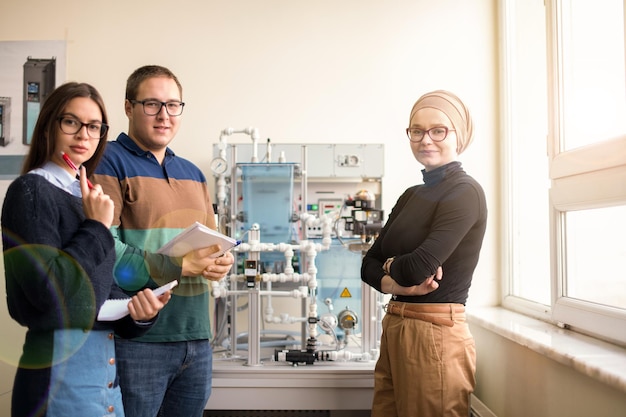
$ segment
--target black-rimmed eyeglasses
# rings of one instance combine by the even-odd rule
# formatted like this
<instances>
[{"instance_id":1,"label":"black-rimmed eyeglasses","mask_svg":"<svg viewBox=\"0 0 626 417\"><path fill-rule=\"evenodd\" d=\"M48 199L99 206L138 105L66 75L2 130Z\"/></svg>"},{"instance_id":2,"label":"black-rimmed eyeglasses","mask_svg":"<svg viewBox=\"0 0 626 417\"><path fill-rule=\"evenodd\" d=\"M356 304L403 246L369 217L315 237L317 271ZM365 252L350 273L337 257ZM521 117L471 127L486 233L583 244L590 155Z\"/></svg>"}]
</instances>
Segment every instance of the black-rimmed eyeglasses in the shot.
<instances>
[{"instance_id":1,"label":"black-rimmed eyeglasses","mask_svg":"<svg viewBox=\"0 0 626 417\"><path fill-rule=\"evenodd\" d=\"M101 122L95 122L84 123L73 117L67 116L62 116L58 118L61 131L67 134L77 134L83 127L87 127L86 128L89 138L94 139L100 140L105 136L109 126Z\"/></svg>"},{"instance_id":2,"label":"black-rimmed eyeglasses","mask_svg":"<svg viewBox=\"0 0 626 417\"><path fill-rule=\"evenodd\" d=\"M173 101L163 102L156 100L140 100L128 99L133 104L142 104L145 115L153 116L159 114L162 108L165 107L166 111L169 116L178 116L182 114L185 103L180 101Z\"/></svg>"},{"instance_id":3,"label":"black-rimmed eyeglasses","mask_svg":"<svg viewBox=\"0 0 626 417\"><path fill-rule=\"evenodd\" d=\"M418 128L407 128L406 131L407 136L411 142L421 142L426 134L435 142L440 142L446 139L447 136L450 131L454 131L454 129L449 129L443 125L439 127L434 127L430 129L426 130Z\"/></svg>"}]
</instances>

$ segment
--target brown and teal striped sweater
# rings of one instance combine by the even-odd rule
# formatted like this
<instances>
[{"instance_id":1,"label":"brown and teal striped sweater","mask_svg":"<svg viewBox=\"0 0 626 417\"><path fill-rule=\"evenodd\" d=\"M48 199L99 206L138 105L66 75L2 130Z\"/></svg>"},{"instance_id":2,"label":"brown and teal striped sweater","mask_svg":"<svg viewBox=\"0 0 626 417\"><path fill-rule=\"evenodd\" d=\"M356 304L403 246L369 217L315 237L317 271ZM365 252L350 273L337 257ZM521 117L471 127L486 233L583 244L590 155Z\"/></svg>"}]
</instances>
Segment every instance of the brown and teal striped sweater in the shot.
<instances>
[{"instance_id":1,"label":"brown and teal striped sweater","mask_svg":"<svg viewBox=\"0 0 626 417\"><path fill-rule=\"evenodd\" d=\"M209 316L209 287L207 281L201 277L181 277L181 259L154 253L163 245L181 231L196 221L215 229L214 213L205 176L193 163L177 156L168 147L163 163L159 163L152 153L141 149L126 134L121 133L116 140L107 144L106 152L91 179L102 186L105 193L109 194L115 203L115 213L112 232L115 239L116 261L114 274L116 281L129 295L144 287L154 288L176 279L180 279L180 285L173 290L171 300L160 313L158 321L148 333L137 340L152 342L170 342L207 339L211 338Z\"/></svg>"}]
</instances>

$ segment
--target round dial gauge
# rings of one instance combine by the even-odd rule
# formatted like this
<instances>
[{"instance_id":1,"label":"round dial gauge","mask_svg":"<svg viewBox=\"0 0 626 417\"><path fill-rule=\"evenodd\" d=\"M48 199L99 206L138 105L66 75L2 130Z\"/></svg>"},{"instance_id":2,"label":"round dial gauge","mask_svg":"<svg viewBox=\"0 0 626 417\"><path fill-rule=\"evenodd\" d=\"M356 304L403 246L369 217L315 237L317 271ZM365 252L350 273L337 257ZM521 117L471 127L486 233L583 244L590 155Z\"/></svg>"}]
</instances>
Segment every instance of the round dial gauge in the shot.
<instances>
[{"instance_id":1,"label":"round dial gauge","mask_svg":"<svg viewBox=\"0 0 626 417\"><path fill-rule=\"evenodd\" d=\"M226 160L220 157L219 157L212 159L210 166L212 171L216 174L220 175L226 172L228 165Z\"/></svg>"}]
</instances>

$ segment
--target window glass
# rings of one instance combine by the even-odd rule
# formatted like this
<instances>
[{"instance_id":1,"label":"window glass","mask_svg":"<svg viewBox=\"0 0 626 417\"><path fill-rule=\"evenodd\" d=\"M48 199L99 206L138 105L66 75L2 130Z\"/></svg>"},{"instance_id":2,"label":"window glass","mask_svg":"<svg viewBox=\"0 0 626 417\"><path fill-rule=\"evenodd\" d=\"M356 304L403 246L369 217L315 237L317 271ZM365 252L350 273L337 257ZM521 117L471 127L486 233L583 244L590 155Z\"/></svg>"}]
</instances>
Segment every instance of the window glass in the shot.
<instances>
[{"instance_id":1,"label":"window glass","mask_svg":"<svg viewBox=\"0 0 626 417\"><path fill-rule=\"evenodd\" d=\"M536 27L545 27L545 8L542 0L508 2L508 7L512 7L507 32L506 52L508 88L506 104L506 119L507 139L505 148L508 154L508 175L506 204L510 216L508 238L506 243L509 247L510 259L510 282L507 294L549 306L551 301L550 266L550 238L548 190L550 186L546 140L547 136L547 86L546 39L545 32L537 31Z\"/></svg>"},{"instance_id":2,"label":"window glass","mask_svg":"<svg viewBox=\"0 0 626 417\"><path fill-rule=\"evenodd\" d=\"M568 297L612 307L622 308L626 307L626 205L613 207L569 212L565 213L565 237L567 276L564 295Z\"/></svg>"},{"instance_id":3,"label":"window glass","mask_svg":"<svg viewBox=\"0 0 626 417\"><path fill-rule=\"evenodd\" d=\"M563 110L563 151L595 143L622 135L626 132L626 72L624 54L624 19L623 0L611 0L593 1L570 0L562 2L562 43L561 48L562 52Z\"/></svg>"}]
</instances>

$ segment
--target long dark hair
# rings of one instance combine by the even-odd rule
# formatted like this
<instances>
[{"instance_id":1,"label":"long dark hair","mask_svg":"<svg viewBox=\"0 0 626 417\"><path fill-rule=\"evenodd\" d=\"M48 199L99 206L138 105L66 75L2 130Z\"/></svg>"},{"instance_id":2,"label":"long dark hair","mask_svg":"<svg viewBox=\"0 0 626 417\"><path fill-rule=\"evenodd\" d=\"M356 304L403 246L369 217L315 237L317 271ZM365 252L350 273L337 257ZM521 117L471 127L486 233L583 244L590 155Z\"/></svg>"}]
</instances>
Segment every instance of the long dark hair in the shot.
<instances>
[{"instance_id":1,"label":"long dark hair","mask_svg":"<svg viewBox=\"0 0 626 417\"><path fill-rule=\"evenodd\" d=\"M39 168L52 159L55 147L58 131L57 121L59 117L64 111L68 103L74 98L83 97L92 99L99 107L102 114L102 122L108 125L108 119L103 99L98 91L92 86L86 83L68 82L56 88L48 97L43 104L34 128L29 152L25 159L21 173L24 174L34 169ZM93 173L103 154L107 141L107 134L100 140L93 156L83 164L86 168L88 177Z\"/></svg>"}]
</instances>

